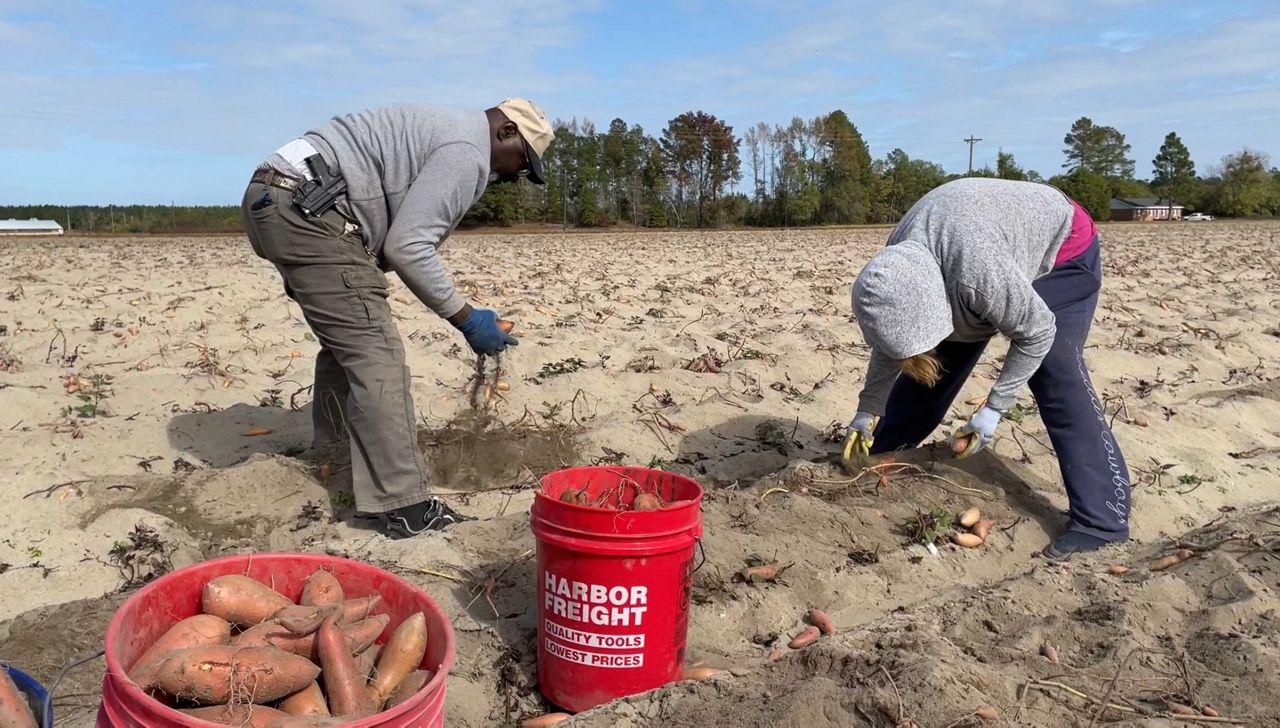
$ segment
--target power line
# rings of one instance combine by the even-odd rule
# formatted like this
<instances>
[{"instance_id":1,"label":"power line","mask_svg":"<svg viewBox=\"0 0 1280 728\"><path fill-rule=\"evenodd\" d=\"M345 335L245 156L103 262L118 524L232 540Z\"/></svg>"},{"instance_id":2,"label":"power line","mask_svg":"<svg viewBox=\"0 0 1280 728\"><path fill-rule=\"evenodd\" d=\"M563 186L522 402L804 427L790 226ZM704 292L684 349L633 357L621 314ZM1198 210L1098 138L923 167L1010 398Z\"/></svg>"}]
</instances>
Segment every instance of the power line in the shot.
<instances>
[{"instance_id":1,"label":"power line","mask_svg":"<svg viewBox=\"0 0 1280 728\"><path fill-rule=\"evenodd\" d=\"M967 176L972 176L973 164L973 148L976 143L982 141L982 138L977 138L971 133L970 137L964 140L963 141L969 144L969 159L968 172Z\"/></svg>"}]
</instances>

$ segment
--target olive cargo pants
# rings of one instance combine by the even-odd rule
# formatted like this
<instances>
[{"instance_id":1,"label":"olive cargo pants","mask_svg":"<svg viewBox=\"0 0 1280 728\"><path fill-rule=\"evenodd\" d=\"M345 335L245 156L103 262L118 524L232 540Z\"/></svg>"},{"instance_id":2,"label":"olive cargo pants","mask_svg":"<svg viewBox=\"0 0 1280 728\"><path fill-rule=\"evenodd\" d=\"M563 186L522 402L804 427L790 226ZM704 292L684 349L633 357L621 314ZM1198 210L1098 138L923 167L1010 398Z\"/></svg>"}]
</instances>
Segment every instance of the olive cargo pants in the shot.
<instances>
[{"instance_id":1,"label":"olive cargo pants","mask_svg":"<svg viewBox=\"0 0 1280 728\"><path fill-rule=\"evenodd\" d=\"M313 393L314 447L336 444L349 436L353 487L357 511L374 514L425 501L428 497L426 468L416 440L415 416L402 339L391 317L386 278L365 250L358 229L334 209L317 218L307 218L293 205L290 191L251 182L242 201L242 215L254 253L274 264L284 281L286 294L297 303L321 347L316 360Z\"/></svg>"}]
</instances>

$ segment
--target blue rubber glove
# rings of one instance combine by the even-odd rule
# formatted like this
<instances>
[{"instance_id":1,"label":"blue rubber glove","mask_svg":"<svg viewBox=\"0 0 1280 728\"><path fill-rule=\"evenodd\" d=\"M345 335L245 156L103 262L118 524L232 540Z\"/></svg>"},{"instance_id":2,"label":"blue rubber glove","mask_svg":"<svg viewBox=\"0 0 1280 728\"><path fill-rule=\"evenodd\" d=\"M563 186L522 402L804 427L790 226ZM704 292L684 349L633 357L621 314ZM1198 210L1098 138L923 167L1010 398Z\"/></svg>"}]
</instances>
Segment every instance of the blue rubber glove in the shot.
<instances>
[{"instance_id":1,"label":"blue rubber glove","mask_svg":"<svg viewBox=\"0 0 1280 728\"><path fill-rule=\"evenodd\" d=\"M503 352L509 346L518 346L518 340L501 330L497 324L499 318L493 310L475 308L457 328L462 332L467 342L475 353L485 355L491 355Z\"/></svg>"},{"instance_id":2,"label":"blue rubber glove","mask_svg":"<svg viewBox=\"0 0 1280 728\"><path fill-rule=\"evenodd\" d=\"M955 433L954 439L958 440L973 435L972 442L964 449L956 454L961 459L969 457L985 449L993 442L996 429L1003 416L1001 412L988 406L984 405L973 416L969 422Z\"/></svg>"}]
</instances>

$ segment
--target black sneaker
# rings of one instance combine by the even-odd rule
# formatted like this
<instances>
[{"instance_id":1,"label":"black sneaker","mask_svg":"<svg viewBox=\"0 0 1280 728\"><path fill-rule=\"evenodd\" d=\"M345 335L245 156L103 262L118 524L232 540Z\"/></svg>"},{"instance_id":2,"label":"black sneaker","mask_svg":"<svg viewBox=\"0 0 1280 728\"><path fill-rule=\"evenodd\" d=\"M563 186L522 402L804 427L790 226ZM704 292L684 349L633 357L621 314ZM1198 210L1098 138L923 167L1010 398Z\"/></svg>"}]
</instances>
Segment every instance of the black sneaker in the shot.
<instances>
[{"instance_id":1,"label":"black sneaker","mask_svg":"<svg viewBox=\"0 0 1280 728\"><path fill-rule=\"evenodd\" d=\"M1061 562L1070 561L1073 554L1085 554L1095 552L1112 543L1103 539L1091 535L1078 532L1066 531L1043 549L1042 555L1049 560L1055 562Z\"/></svg>"},{"instance_id":2,"label":"black sneaker","mask_svg":"<svg viewBox=\"0 0 1280 728\"><path fill-rule=\"evenodd\" d=\"M433 497L423 502L404 507L382 514L382 529L385 535L393 539L405 539L430 531L442 530L457 523L476 519L461 515L452 509L440 499Z\"/></svg>"}]
</instances>

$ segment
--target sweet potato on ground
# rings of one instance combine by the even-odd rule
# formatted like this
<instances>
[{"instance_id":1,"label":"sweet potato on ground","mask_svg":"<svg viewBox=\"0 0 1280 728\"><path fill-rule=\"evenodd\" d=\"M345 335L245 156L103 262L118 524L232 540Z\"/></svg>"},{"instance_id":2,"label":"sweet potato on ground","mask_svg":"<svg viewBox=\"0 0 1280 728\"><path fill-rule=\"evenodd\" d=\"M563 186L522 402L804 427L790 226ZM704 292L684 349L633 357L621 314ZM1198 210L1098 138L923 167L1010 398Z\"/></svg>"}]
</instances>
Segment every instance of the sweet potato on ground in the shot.
<instances>
[{"instance_id":1,"label":"sweet potato on ground","mask_svg":"<svg viewBox=\"0 0 1280 728\"><path fill-rule=\"evenodd\" d=\"M311 575L305 585L298 603L304 606L324 605L344 602L344 593L341 584L333 574L321 568Z\"/></svg>"},{"instance_id":2,"label":"sweet potato on ground","mask_svg":"<svg viewBox=\"0 0 1280 728\"><path fill-rule=\"evenodd\" d=\"M822 634L831 635L838 633L838 629L828 615L821 610L815 608L811 608L808 613L808 617L811 624L819 628Z\"/></svg>"},{"instance_id":3,"label":"sweet potato on ground","mask_svg":"<svg viewBox=\"0 0 1280 728\"><path fill-rule=\"evenodd\" d=\"M204 645L225 644L230 640L231 624L220 617L207 614L201 614L180 621L168 630L135 661L127 673L130 678L136 680L135 676L141 673L146 666L156 661L174 650Z\"/></svg>"},{"instance_id":4,"label":"sweet potato on ground","mask_svg":"<svg viewBox=\"0 0 1280 728\"><path fill-rule=\"evenodd\" d=\"M0 728L38 728L39 725L31 709L26 696L17 686L10 676L6 668L0 665Z\"/></svg>"},{"instance_id":5,"label":"sweet potato on ground","mask_svg":"<svg viewBox=\"0 0 1280 728\"><path fill-rule=\"evenodd\" d=\"M419 611L403 621L392 633L378 661L376 673L371 685L380 702L384 702L394 688L412 672L419 667L425 655L427 643L427 633L425 615Z\"/></svg>"},{"instance_id":6,"label":"sweet potato on ground","mask_svg":"<svg viewBox=\"0 0 1280 728\"><path fill-rule=\"evenodd\" d=\"M228 645L205 645L172 652L149 669L138 684L145 690L159 689L170 695L205 705L220 705L229 702L233 696L261 704L274 701L303 689L318 677L319 669L307 659L270 646L239 647Z\"/></svg>"},{"instance_id":7,"label":"sweet potato on ground","mask_svg":"<svg viewBox=\"0 0 1280 728\"><path fill-rule=\"evenodd\" d=\"M394 688L386 700L384 710L388 710L404 702L419 691L434 677L435 673L430 670L416 670L411 673Z\"/></svg>"},{"instance_id":8,"label":"sweet potato on ground","mask_svg":"<svg viewBox=\"0 0 1280 728\"><path fill-rule=\"evenodd\" d=\"M322 667L325 691L328 696L332 715L339 717L356 717L369 715L374 712L365 683L359 674L355 659L349 649L347 640L338 626L335 618L324 621L317 634L317 647Z\"/></svg>"},{"instance_id":9,"label":"sweet potato on ground","mask_svg":"<svg viewBox=\"0 0 1280 728\"><path fill-rule=\"evenodd\" d=\"M265 706L257 705L219 705L208 707L181 710L184 714L214 723L249 728L264 728L282 718L289 717L285 713Z\"/></svg>"},{"instance_id":10,"label":"sweet potato on ground","mask_svg":"<svg viewBox=\"0 0 1280 728\"><path fill-rule=\"evenodd\" d=\"M521 728L549 728L567 720L572 717L569 713L558 712L556 713L550 713L525 719L521 724Z\"/></svg>"},{"instance_id":11,"label":"sweet potato on ground","mask_svg":"<svg viewBox=\"0 0 1280 728\"><path fill-rule=\"evenodd\" d=\"M265 585L249 577L237 575L227 575L213 578L205 585L202 595L203 612L217 616L241 627L249 627L265 621L280 610L294 605L288 598Z\"/></svg>"},{"instance_id":12,"label":"sweet potato on ground","mask_svg":"<svg viewBox=\"0 0 1280 728\"><path fill-rule=\"evenodd\" d=\"M811 626L805 628L802 632L795 636L787 645L793 649L802 649L818 639L820 635L820 629L815 626Z\"/></svg>"},{"instance_id":13,"label":"sweet potato on ground","mask_svg":"<svg viewBox=\"0 0 1280 728\"><path fill-rule=\"evenodd\" d=\"M312 681L307 687L283 699L278 706L281 711L292 716L314 716L327 717L331 715L324 695L317 681Z\"/></svg>"}]
</instances>

